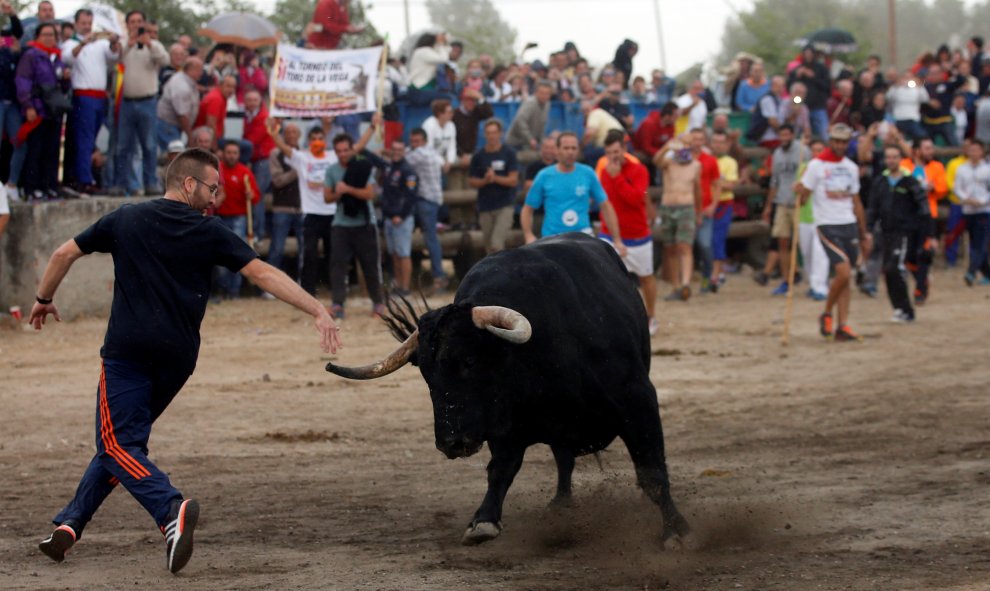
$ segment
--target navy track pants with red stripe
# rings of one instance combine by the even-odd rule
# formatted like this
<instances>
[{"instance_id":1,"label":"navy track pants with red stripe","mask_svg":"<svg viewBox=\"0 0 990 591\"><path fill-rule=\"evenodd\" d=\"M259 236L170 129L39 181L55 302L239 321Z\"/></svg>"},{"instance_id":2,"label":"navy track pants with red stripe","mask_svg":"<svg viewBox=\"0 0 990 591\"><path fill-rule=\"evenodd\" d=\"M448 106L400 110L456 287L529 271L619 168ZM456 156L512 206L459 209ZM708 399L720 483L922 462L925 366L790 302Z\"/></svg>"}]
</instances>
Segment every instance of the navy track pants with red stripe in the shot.
<instances>
[{"instance_id":1,"label":"navy track pants with red stripe","mask_svg":"<svg viewBox=\"0 0 990 591\"><path fill-rule=\"evenodd\" d=\"M97 451L81 479L74 498L53 520L56 525L71 519L80 523L78 534L119 482L152 516L158 526L165 526L172 502L183 497L172 485L167 476L148 459L148 443L152 425L165 409L184 384L189 374L173 375L155 371L136 363L104 358L97 393L96 434Z\"/></svg>"}]
</instances>

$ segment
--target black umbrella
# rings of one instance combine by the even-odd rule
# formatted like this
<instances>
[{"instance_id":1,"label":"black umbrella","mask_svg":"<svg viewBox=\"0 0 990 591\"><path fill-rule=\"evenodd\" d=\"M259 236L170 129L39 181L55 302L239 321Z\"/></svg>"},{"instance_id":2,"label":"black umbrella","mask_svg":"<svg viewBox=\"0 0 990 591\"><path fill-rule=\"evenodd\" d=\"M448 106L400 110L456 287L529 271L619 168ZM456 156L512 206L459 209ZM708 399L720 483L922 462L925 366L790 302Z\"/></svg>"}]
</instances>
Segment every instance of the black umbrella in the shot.
<instances>
[{"instance_id":1,"label":"black umbrella","mask_svg":"<svg viewBox=\"0 0 990 591\"><path fill-rule=\"evenodd\" d=\"M846 30L835 28L826 28L815 31L804 38L797 40L796 44L802 46L810 44L817 50L827 53L848 53L854 51L858 48L857 42L852 34Z\"/></svg>"}]
</instances>

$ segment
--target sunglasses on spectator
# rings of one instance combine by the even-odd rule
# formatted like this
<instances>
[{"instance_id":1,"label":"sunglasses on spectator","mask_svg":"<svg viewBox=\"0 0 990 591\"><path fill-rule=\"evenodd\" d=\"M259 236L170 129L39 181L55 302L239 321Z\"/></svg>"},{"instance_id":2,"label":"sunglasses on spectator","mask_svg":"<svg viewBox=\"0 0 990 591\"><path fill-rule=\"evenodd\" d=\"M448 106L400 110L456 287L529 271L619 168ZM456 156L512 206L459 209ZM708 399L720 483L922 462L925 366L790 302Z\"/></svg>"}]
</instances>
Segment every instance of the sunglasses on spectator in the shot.
<instances>
[{"instance_id":1,"label":"sunglasses on spectator","mask_svg":"<svg viewBox=\"0 0 990 591\"><path fill-rule=\"evenodd\" d=\"M209 184L195 177L189 176L191 177L187 177L192 179L198 183L204 185L210 192L211 196L216 196L218 192L219 188L219 184Z\"/></svg>"}]
</instances>

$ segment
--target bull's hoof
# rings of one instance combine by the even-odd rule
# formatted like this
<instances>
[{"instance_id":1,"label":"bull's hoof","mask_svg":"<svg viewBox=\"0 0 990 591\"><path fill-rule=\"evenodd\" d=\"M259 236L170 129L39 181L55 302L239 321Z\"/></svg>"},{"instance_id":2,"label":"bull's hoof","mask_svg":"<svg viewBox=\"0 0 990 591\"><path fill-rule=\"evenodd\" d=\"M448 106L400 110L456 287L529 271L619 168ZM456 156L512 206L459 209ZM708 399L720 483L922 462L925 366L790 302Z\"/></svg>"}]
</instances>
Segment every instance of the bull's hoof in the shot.
<instances>
[{"instance_id":1,"label":"bull's hoof","mask_svg":"<svg viewBox=\"0 0 990 591\"><path fill-rule=\"evenodd\" d=\"M572 496L565 496L557 495L549 502L548 506L551 510L560 509L569 509L574 505Z\"/></svg>"},{"instance_id":2,"label":"bull's hoof","mask_svg":"<svg viewBox=\"0 0 990 591\"><path fill-rule=\"evenodd\" d=\"M501 523L496 524L491 522L479 522L473 524L467 528L462 538L461 543L468 546L480 544L494 539L500 535L501 529Z\"/></svg>"},{"instance_id":3,"label":"bull's hoof","mask_svg":"<svg viewBox=\"0 0 990 591\"><path fill-rule=\"evenodd\" d=\"M697 550L699 547L697 537L691 532L680 535L676 534L668 536L663 539L663 548L665 551L684 552Z\"/></svg>"}]
</instances>

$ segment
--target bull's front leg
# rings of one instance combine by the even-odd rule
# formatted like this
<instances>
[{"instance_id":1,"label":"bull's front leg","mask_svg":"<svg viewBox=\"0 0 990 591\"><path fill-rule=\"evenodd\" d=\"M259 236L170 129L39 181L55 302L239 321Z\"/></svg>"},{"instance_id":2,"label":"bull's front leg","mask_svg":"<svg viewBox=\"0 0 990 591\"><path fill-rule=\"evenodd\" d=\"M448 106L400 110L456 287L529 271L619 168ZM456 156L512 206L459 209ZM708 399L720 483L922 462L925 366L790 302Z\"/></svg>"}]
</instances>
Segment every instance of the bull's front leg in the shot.
<instances>
[{"instance_id":1,"label":"bull's front leg","mask_svg":"<svg viewBox=\"0 0 990 591\"><path fill-rule=\"evenodd\" d=\"M494 539L500 534L502 528L501 523L502 505L507 492L520 468L525 454L525 447L504 446L488 442L492 457L488 465L488 488L484 499L462 538L463 545L475 545Z\"/></svg>"}]
</instances>

